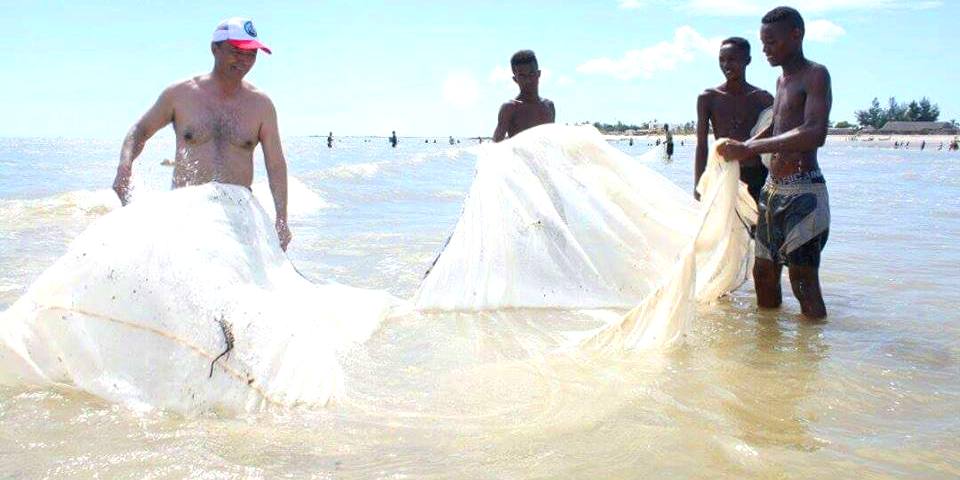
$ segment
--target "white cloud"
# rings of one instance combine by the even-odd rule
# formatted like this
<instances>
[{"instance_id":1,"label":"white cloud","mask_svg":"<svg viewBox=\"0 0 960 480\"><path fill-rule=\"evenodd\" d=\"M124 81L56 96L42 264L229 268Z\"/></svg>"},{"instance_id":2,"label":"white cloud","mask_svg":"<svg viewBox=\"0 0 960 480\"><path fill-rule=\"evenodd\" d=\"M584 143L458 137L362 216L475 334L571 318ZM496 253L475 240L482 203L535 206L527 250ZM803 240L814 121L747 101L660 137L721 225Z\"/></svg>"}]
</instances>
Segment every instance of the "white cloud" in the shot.
<instances>
[{"instance_id":1,"label":"white cloud","mask_svg":"<svg viewBox=\"0 0 960 480\"><path fill-rule=\"evenodd\" d=\"M909 9L914 10L936 8L943 4L943 0L796 0L790 4L804 15L824 13L832 11L865 9L870 10ZM775 7L783 4L783 0L687 0L681 8L695 14L719 16L760 16Z\"/></svg>"},{"instance_id":2,"label":"white cloud","mask_svg":"<svg viewBox=\"0 0 960 480\"><path fill-rule=\"evenodd\" d=\"M652 3L657 3L664 7L683 10L693 14L711 16L760 16L775 7L784 4L784 0L621 0L617 1L619 9L638 9L648 6ZM944 0L794 0L790 5L795 7L803 14L821 14L833 11L854 10L920 10L940 7L944 4Z\"/></svg>"},{"instance_id":3,"label":"white cloud","mask_svg":"<svg viewBox=\"0 0 960 480\"><path fill-rule=\"evenodd\" d=\"M636 9L641 8L645 6L645 2L640 0L618 0L619 8L624 9Z\"/></svg>"},{"instance_id":4,"label":"white cloud","mask_svg":"<svg viewBox=\"0 0 960 480\"><path fill-rule=\"evenodd\" d=\"M693 62L695 53L701 52L715 55L721 39L708 39L689 26L682 26L675 31L674 38L670 41L666 41L638 50L627 51L622 58L614 59L604 57L589 60L577 67L577 71L584 74L605 75L624 80L628 80L636 78L650 78L657 72L674 70L679 64Z\"/></svg>"},{"instance_id":5,"label":"white cloud","mask_svg":"<svg viewBox=\"0 0 960 480\"><path fill-rule=\"evenodd\" d=\"M554 76L552 70L546 68L542 68L541 71L540 81L540 85L546 85L550 84L553 80Z\"/></svg>"},{"instance_id":6,"label":"white cloud","mask_svg":"<svg viewBox=\"0 0 960 480\"><path fill-rule=\"evenodd\" d=\"M564 75L560 75L557 80L556 83L557 86L568 86L573 84L576 82L571 77Z\"/></svg>"},{"instance_id":7,"label":"white cloud","mask_svg":"<svg viewBox=\"0 0 960 480\"><path fill-rule=\"evenodd\" d=\"M844 28L828 20L820 19L806 23L806 29L805 38L815 42L827 43L831 43L847 33Z\"/></svg>"},{"instance_id":8,"label":"white cloud","mask_svg":"<svg viewBox=\"0 0 960 480\"><path fill-rule=\"evenodd\" d=\"M472 74L468 72L450 72L447 76L442 87L442 96L445 102L454 107L464 109L474 106L477 102L479 95L479 84Z\"/></svg>"},{"instance_id":9,"label":"white cloud","mask_svg":"<svg viewBox=\"0 0 960 480\"><path fill-rule=\"evenodd\" d=\"M762 7L757 5L758 2L750 0L690 0L684 8L696 14L709 15L736 16L761 15L766 11Z\"/></svg>"},{"instance_id":10,"label":"white cloud","mask_svg":"<svg viewBox=\"0 0 960 480\"><path fill-rule=\"evenodd\" d=\"M511 70L507 68L498 65L494 67L488 77L488 81L495 84L500 83L511 83L513 75Z\"/></svg>"}]
</instances>

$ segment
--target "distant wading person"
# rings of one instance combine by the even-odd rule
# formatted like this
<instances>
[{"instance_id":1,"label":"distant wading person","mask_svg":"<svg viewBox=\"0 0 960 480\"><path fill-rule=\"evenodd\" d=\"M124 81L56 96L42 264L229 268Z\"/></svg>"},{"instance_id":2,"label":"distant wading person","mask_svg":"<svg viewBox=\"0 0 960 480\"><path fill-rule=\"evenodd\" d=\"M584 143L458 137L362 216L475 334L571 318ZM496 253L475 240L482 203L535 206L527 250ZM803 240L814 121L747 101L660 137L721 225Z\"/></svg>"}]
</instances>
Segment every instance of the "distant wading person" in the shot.
<instances>
[{"instance_id":1,"label":"distant wading person","mask_svg":"<svg viewBox=\"0 0 960 480\"><path fill-rule=\"evenodd\" d=\"M699 199L696 187L705 169L708 153L708 132L712 124L714 139L728 138L740 141L748 141L752 129L757 122L760 114L774 103L773 96L768 92L747 83L745 73L747 65L751 63L750 45L747 40L737 37L732 37L722 41L719 53L719 66L727 81L716 87L707 89L697 99L697 141L695 161L694 197ZM759 203L759 196L768 174L758 155L741 161L740 180L746 184L752 197Z\"/></svg>"},{"instance_id":2,"label":"distant wading person","mask_svg":"<svg viewBox=\"0 0 960 480\"><path fill-rule=\"evenodd\" d=\"M253 151L261 143L270 186L276 209L276 229L281 247L285 250L292 237L287 224L287 172L279 135L275 108L268 96L242 80L255 63L258 50L271 51L257 39L257 34L250 19L234 17L224 21L216 27L210 47L215 60L213 71L172 85L163 91L156 102L131 129L124 141L113 188L124 206L130 201L130 180L133 162L142 151L147 141L159 130L172 122L176 136L176 158L172 184L175 188L212 182L239 185L250 189L253 177Z\"/></svg>"},{"instance_id":3,"label":"distant wading person","mask_svg":"<svg viewBox=\"0 0 960 480\"><path fill-rule=\"evenodd\" d=\"M665 139L666 147L665 147L667 158L671 159L674 152L674 146L673 137L668 124L664 124L664 129L666 140Z\"/></svg>"},{"instance_id":4,"label":"distant wading person","mask_svg":"<svg viewBox=\"0 0 960 480\"><path fill-rule=\"evenodd\" d=\"M513 79L517 84L520 90L518 96L502 105L499 112L497 125L493 137L494 142L499 142L508 137L513 137L525 130L540 125L555 122L556 112L553 102L539 96L539 79L541 74L535 54L530 50L522 50L515 53L511 59L511 67L513 74Z\"/></svg>"},{"instance_id":5,"label":"distant wading person","mask_svg":"<svg viewBox=\"0 0 960 480\"><path fill-rule=\"evenodd\" d=\"M392 133L390 137L389 136L389 141L391 145L392 148L396 148L396 147L398 143L398 139L395 131L392 131Z\"/></svg>"},{"instance_id":6,"label":"distant wading person","mask_svg":"<svg viewBox=\"0 0 960 480\"><path fill-rule=\"evenodd\" d=\"M830 76L826 68L805 58L802 45L805 30L803 19L797 11L788 7L777 7L762 18L761 37L770 65L782 67L782 75L778 78L772 125L747 142L730 141L720 153L730 160L749 160L763 153L772 153L770 176L760 195L754 275L758 304L762 308L776 308L782 303L780 281L782 265L788 266L791 286L805 316L817 319L827 316L818 275L821 253L827 241L830 217L826 184L817 162L817 149L825 144L832 99Z\"/></svg>"}]
</instances>

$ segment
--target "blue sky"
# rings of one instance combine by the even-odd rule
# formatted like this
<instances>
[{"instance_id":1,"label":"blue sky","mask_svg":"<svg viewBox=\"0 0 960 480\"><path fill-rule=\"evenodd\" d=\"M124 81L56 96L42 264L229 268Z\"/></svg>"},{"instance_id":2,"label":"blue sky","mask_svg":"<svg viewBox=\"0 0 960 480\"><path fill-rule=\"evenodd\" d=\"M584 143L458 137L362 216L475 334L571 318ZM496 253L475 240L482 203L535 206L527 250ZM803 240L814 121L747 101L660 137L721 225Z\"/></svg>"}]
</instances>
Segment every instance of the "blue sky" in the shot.
<instances>
[{"instance_id":1,"label":"blue sky","mask_svg":"<svg viewBox=\"0 0 960 480\"><path fill-rule=\"evenodd\" d=\"M212 2L203 1L55 2L3 1L5 32L0 38L0 101L6 113L0 119L0 136L54 136L119 139L168 83L210 70L209 38L214 26L223 18L239 15L252 17L262 40L273 48L274 55L261 55L247 79L271 95L278 110L282 134L385 135L395 129L401 135L488 135L493 132L498 106L517 91L509 77L509 55L521 48L535 49L545 74L540 93L556 102L559 122L598 121L640 122L655 119L674 123L694 120L696 95L723 80L716 63L717 40L733 35L748 37L754 47L754 61L747 71L750 82L772 91L778 71L768 66L758 47L759 17L777 2L758 0L639 0L442 2L438 1ZM940 106L943 120L960 119L960 49L956 48L955 20L960 17L960 2L927 0L811 0L794 2L808 23L806 54L830 68L834 84L833 120L853 120L853 112L868 105L872 97L907 99L927 96Z\"/></svg>"}]
</instances>

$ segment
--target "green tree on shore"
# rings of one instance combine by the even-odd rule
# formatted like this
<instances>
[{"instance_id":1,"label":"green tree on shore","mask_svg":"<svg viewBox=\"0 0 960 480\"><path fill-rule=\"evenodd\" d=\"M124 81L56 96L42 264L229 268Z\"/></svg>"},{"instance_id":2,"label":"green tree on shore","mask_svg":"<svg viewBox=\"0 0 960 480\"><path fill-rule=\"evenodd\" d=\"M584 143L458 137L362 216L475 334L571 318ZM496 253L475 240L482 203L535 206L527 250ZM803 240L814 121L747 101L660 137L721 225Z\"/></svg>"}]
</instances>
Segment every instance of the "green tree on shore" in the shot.
<instances>
[{"instance_id":1,"label":"green tree on shore","mask_svg":"<svg viewBox=\"0 0 960 480\"><path fill-rule=\"evenodd\" d=\"M855 115L859 124L864 127L871 126L877 128L882 127L886 122L886 117L885 113L880 106L878 99L875 97L872 102L871 107L866 110L855 111Z\"/></svg>"},{"instance_id":2,"label":"green tree on shore","mask_svg":"<svg viewBox=\"0 0 960 480\"><path fill-rule=\"evenodd\" d=\"M855 112L858 123L863 127L870 126L881 129L888 121L937 121L940 113L938 105L932 104L927 97L923 97L919 100L901 104L896 101L895 97L890 97L886 109L882 108L877 98L873 99L869 108L865 110L860 110Z\"/></svg>"}]
</instances>

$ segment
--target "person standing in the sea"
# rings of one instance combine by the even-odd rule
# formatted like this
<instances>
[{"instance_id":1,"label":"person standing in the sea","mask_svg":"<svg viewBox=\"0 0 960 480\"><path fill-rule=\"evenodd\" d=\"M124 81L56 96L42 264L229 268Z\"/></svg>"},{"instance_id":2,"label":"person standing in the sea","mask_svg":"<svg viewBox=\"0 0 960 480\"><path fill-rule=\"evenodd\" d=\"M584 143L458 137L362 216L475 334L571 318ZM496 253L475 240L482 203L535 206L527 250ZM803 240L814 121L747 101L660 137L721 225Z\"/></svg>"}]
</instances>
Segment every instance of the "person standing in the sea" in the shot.
<instances>
[{"instance_id":1,"label":"person standing in the sea","mask_svg":"<svg viewBox=\"0 0 960 480\"><path fill-rule=\"evenodd\" d=\"M334 139L333 138L332 132L333 131L329 132L327 139L327 144L328 148L332 148Z\"/></svg>"},{"instance_id":2,"label":"person standing in the sea","mask_svg":"<svg viewBox=\"0 0 960 480\"><path fill-rule=\"evenodd\" d=\"M176 158L172 184L174 188L213 182L238 185L250 188L253 177L253 152L257 145L261 145L276 211L276 229L281 247L285 249L292 238L287 222L287 173L278 130L276 109L266 94L242 80L255 64L258 50L271 51L259 41L251 19L235 17L222 21L214 31L210 48L214 58L213 71L171 85L162 92L156 102L131 129L124 140L113 188L124 205L130 201L130 181L133 163L142 151L147 141L160 129L172 122L176 136Z\"/></svg>"},{"instance_id":3,"label":"person standing in the sea","mask_svg":"<svg viewBox=\"0 0 960 480\"><path fill-rule=\"evenodd\" d=\"M698 123L694 175L694 197L699 199L696 187L705 169L708 153L708 135L711 125L715 139L726 138L742 141L747 140L761 113L773 104L773 97L769 92L747 83L745 74L746 68L751 62L750 45L747 40L739 37L732 37L722 41L719 53L719 66L726 79L724 83L716 87L707 89L698 97L697 104ZM740 180L746 184L752 197L758 202L761 189L766 180L768 172L757 155L740 163Z\"/></svg>"},{"instance_id":4,"label":"person standing in the sea","mask_svg":"<svg viewBox=\"0 0 960 480\"><path fill-rule=\"evenodd\" d=\"M520 91L517 96L501 106L498 116L498 122L493 137L493 142L499 142L508 137L513 137L525 130L542 124L553 123L556 117L556 110L553 102L539 96L539 81L541 74L535 54L532 50L522 50L515 53L511 58L511 67L514 81L518 86Z\"/></svg>"},{"instance_id":5,"label":"person standing in the sea","mask_svg":"<svg viewBox=\"0 0 960 480\"><path fill-rule=\"evenodd\" d=\"M830 75L825 67L805 58L802 47L805 30L803 19L797 10L787 7L777 7L762 18L761 38L770 65L782 67L782 75L778 78L772 125L747 142L731 140L718 152L729 160L745 161L764 153L771 153L770 177L760 193L759 220L756 231L756 258L754 275L758 304L761 308L776 308L782 303L780 279L783 265L788 267L791 286L805 316L817 319L825 317L827 313L822 296L818 272L823 248L828 238L830 217L826 184L818 164L817 151L825 143L832 100Z\"/></svg>"},{"instance_id":6,"label":"person standing in the sea","mask_svg":"<svg viewBox=\"0 0 960 480\"><path fill-rule=\"evenodd\" d=\"M671 159L674 151L674 146L673 137L668 124L664 124L665 140L666 147L665 148L666 154L668 159Z\"/></svg>"},{"instance_id":7,"label":"person standing in the sea","mask_svg":"<svg viewBox=\"0 0 960 480\"><path fill-rule=\"evenodd\" d=\"M398 143L398 139L395 131L392 131L392 133L390 137L389 136L389 141L391 145L392 148L396 148L396 147Z\"/></svg>"}]
</instances>

